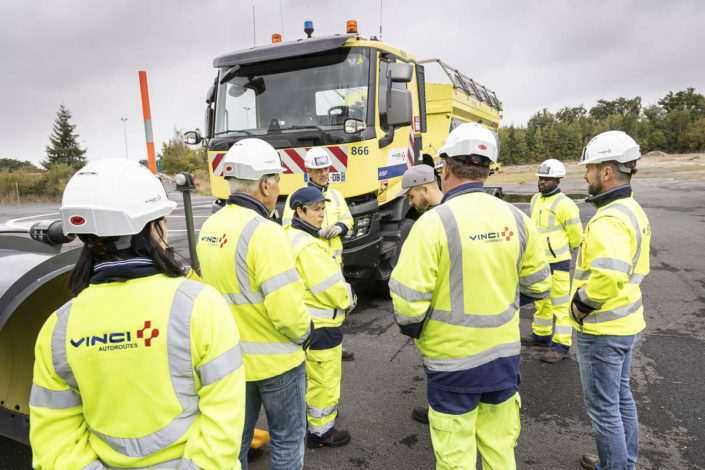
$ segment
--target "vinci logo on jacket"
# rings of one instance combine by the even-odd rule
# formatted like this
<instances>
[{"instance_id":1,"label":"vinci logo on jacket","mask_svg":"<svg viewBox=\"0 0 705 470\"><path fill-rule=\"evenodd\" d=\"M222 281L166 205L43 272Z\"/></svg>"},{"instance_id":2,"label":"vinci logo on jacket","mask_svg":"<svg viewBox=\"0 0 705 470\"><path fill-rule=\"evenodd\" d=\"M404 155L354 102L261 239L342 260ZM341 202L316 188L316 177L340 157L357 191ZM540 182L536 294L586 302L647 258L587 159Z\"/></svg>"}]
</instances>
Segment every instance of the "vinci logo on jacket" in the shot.
<instances>
[{"instance_id":1,"label":"vinci logo on jacket","mask_svg":"<svg viewBox=\"0 0 705 470\"><path fill-rule=\"evenodd\" d=\"M71 345L75 348L90 348L98 345L98 351L107 351L137 348L141 345L149 348L152 344L152 340L159 336L159 329L151 328L151 321L148 320L144 322L144 327L135 331L115 332L104 333L100 335L92 335L70 340Z\"/></svg>"}]
</instances>

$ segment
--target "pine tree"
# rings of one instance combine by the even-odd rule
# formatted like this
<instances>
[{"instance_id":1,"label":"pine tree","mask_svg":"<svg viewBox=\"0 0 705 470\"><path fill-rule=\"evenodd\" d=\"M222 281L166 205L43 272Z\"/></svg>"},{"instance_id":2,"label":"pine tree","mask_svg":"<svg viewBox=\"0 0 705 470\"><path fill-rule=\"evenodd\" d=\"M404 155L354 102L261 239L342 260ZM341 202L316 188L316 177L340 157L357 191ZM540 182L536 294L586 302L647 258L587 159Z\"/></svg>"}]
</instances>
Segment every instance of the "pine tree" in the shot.
<instances>
[{"instance_id":1,"label":"pine tree","mask_svg":"<svg viewBox=\"0 0 705 470\"><path fill-rule=\"evenodd\" d=\"M77 170L84 166L86 162L86 149L81 149L78 143L78 134L74 133L76 126L70 123L71 115L70 111L62 104L59 109L51 134L49 137L50 143L46 146L47 160L41 162L45 169L49 170L50 168L60 164L67 165Z\"/></svg>"}]
</instances>

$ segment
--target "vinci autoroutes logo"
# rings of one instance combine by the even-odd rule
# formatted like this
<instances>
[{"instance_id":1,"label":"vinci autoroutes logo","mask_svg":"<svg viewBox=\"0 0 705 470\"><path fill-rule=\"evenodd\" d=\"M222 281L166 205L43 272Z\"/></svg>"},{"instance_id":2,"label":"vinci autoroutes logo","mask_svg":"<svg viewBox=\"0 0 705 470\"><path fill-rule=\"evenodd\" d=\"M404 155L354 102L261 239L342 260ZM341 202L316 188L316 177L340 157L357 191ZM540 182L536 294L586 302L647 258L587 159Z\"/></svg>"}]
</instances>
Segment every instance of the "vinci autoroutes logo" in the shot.
<instances>
[{"instance_id":1,"label":"vinci autoroutes logo","mask_svg":"<svg viewBox=\"0 0 705 470\"><path fill-rule=\"evenodd\" d=\"M503 231L497 232L490 232L477 234L473 235L469 235L469 238L474 241L478 241L481 240L486 242L491 242L510 241L513 236L514 236L514 232L508 227L504 227Z\"/></svg>"},{"instance_id":2,"label":"vinci autoroutes logo","mask_svg":"<svg viewBox=\"0 0 705 470\"><path fill-rule=\"evenodd\" d=\"M92 348L97 346L99 351L108 351L137 348L142 347L151 347L154 339L159 337L159 329L151 327L151 321L147 320L142 328L135 331L117 332L104 333L101 335L92 335L70 340L71 345L75 348Z\"/></svg>"},{"instance_id":3,"label":"vinci autoroutes logo","mask_svg":"<svg viewBox=\"0 0 705 470\"><path fill-rule=\"evenodd\" d=\"M205 235L201 236L200 240L202 243L221 248L223 248L228 242L226 234L219 237L215 236L209 236Z\"/></svg>"}]
</instances>

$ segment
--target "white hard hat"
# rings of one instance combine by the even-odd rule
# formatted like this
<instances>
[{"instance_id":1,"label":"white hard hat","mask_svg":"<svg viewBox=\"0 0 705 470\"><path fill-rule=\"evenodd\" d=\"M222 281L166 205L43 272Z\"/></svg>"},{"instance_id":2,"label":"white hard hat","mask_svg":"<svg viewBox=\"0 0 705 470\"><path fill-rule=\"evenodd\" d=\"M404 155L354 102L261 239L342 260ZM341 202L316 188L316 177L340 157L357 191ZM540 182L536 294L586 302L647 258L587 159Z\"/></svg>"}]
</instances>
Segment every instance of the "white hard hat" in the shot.
<instances>
[{"instance_id":1,"label":"white hard hat","mask_svg":"<svg viewBox=\"0 0 705 470\"><path fill-rule=\"evenodd\" d=\"M548 159L541 164L536 175L540 177L562 178L566 176L566 169L562 162L558 160L554 159Z\"/></svg>"},{"instance_id":2,"label":"white hard hat","mask_svg":"<svg viewBox=\"0 0 705 470\"><path fill-rule=\"evenodd\" d=\"M145 167L135 162L122 159L107 159L90 163L77 172L69 181L64 191L60 213L65 234L91 234L101 237L131 235L139 233L149 222L165 216L172 212L177 204L168 199L161 181Z\"/></svg>"},{"instance_id":3,"label":"white hard hat","mask_svg":"<svg viewBox=\"0 0 705 470\"><path fill-rule=\"evenodd\" d=\"M437 157L453 157L475 155L484 157L495 163L498 161L499 145L497 134L487 128L481 124L477 123L464 123L452 130L445 140L444 144L437 154Z\"/></svg>"},{"instance_id":4,"label":"white hard hat","mask_svg":"<svg viewBox=\"0 0 705 470\"><path fill-rule=\"evenodd\" d=\"M590 164L608 161L614 161L620 163L624 163L637 160L641 155L639 146L634 139L624 132L620 131L608 131L597 135L591 140L583 150L580 164Z\"/></svg>"},{"instance_id":5,"label":"white hard hat","mask_svg":"<svg viewBox=\"0 0 705 470\"><path fill-rule=\"evenodd\" d=\"M317 169L326 168L330 167L332 163L327 151L321 147L315 147L308 150L305 159L305 167L309 169Z\"/></svg>"},{"instance_id":6,"label":"white hard hat","mask_svg":"<svg viewBox=\"0 0 705 470\"><path fill-rule=\"evenodd\" d=\"M223 175L226 179L230 177L247 180L260 180L263 176L277 174L284 172L278 152L268 143L260 139L254 138L247 138L239 141L232 145L226 154L223 159L224 165Z\"/></svg>"}]
</instances>

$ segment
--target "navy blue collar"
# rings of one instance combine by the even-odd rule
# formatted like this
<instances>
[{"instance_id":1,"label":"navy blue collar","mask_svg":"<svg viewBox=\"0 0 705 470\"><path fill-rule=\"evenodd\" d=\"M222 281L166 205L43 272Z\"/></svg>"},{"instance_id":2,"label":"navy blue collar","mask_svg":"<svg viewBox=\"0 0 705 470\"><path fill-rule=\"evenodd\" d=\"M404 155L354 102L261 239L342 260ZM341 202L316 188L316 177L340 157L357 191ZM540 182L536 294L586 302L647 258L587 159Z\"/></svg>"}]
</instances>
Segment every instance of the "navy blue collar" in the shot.
<instances>
[{"instance_id":1,"label":"navy blue collar","mask_svg":"<svg viewBox=\"0 0 705 470\"><path fill-rule=\"evenodd\" d=\"M548 197L552 196L561 192L560 188L558 187L555 188L555 189L547 193L540 193L542 197Z\"/></svg>"},{"instance_id":2,"label":"navy blue collar","mask_svg":"<svg viewBox=\"0 0 705 470\"><path fill-rule=\"evenodd\" d=\"M630 184L627 184L618 186L594 196L590 196L585 200L595 206L595 207L600 208L616 200L630 197L632 194L632 189Z\"/></svg>"},{"instance_id":3,"label":"navy blue collar","mask_svg":"<svg viewBox=\"0 0 705 470\"><path fill-rule=\"evenodd\" d=\"M309 176L308 186L317 188L318 189L323 193L325 194L325 193L328 189L329 185L321 186L311 180Z\"/></svg>"},{"instance_id":4,"label":"navy blue collar","mask_svg":"<svg viewBox=\"0 0 705 470\"><path fill-rule=\"evenodd\" d=\"M242 193L233 193L228 197L227 203L237 205L254 211L266 218L269 218L270 211L266 207L263 203L249 195Z\"/></svg>"},{"instance_id":5,"label":"navy blue collar","mask_svg":"<svg viewBox=\"0 0 705 470\"><path fill-rule=\"evenodd\" d=\"M319 237L318 233L319 229L301 219L298 215L295 215L292 220L292 227L300 230L305 232L309 234L315 238Z\"/></svg>"},{"instance_id":6,"label":"navy blue collar","mask_svg":"<svg viewBox=\"0 0 705 470\"><path fill-rule=\"evenodd\" d=\"M136 257L123 260L108 261L97 263L93 268L93 274L89 280L90 284L100 284L110 282L123 282L132 279L150 276L160 273L159 269L151 259L144 257Z\"/></svg>"},{"instance_id":7,"label":"navy blue collar","mask_svg":"<svg viewBox=\"0 0 705 470\"><path fill-rule=\"evenodd\" d=\"M474 192L484 191L483 184L478 182L472 182L468 183L462 184L448 191L441 200L441 204L454 197L460 195L469 193Z\"/></svg>"}]
</instances>

